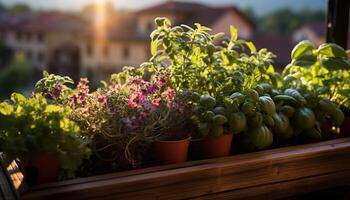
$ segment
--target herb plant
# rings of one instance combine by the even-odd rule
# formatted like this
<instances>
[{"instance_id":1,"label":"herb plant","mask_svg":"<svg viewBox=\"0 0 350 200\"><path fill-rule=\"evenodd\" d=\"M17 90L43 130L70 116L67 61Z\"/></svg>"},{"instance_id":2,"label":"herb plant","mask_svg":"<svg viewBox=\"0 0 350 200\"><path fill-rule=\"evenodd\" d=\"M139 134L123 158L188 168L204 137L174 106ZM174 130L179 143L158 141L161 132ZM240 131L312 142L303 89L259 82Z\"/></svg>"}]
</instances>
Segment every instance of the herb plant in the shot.
<instances>
[{"instance_id":1,"label":"herb plant","mask_svg":"<svg viewBox=\"0 0 350 200\"><path fill-rule=\"evenodd\" d=\"M80 130L76 123L68 118L71 110L68 106L60 106L49 104L47 100L41 95L37 94L30 98L27 98L20 94L14 93L11 97L11 102L0 102L0 143L1 149L5 154L8 162L18 158L26 158L39 155L45 153L57 154L60 160L62 171L68 176L73 176L74 172L81 163L82 158L89 154L89 149L86 148L87 141L79 134Z\"/></svg>"}]
</instances>

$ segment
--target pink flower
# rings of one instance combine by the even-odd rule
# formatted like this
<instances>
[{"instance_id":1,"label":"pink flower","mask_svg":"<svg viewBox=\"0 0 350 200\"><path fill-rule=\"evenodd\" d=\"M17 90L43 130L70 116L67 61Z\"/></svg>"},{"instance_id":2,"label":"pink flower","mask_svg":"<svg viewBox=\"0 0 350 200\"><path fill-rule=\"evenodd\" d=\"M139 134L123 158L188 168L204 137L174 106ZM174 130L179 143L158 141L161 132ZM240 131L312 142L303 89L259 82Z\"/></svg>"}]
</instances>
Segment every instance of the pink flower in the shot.
<instances>
[{"instance_id":1,"label":"pink flower","mask_svg":"<svg viewBox=\"0 0 350 200\"><path fill-rule=\"evenodd\" d=\"M132 97L130 97L128 101L129 106L132 108L140 108L141 106L135 102L134 103L134 98Z\"/></svg>"},{"instance_id":2,"label":"pink flower","mask_svg":"<svg viewBox=\"0 0 350 200\"><path fill-rule=\"evenodd\" d=\"M120 89L120 85L116 84L112 85L109 86L109 91L107 91L111 94L114 94L112 93L116 94Z\"/></svg>"},{"instance_id":3,"label":"pink flower","mask_svg":"<svg viewBox=\"0 0 350 200\"><path fill-rule=\"evenodd\" d=\"M175 91L173 89L169 88L165 91L165 92L167 96L168 101L173 101L175 95Z\"/></svg>"},{"instance_id":4,"label":"pink flower","mask_svg":"<svg viewBox=\"0 0 350 200\"><path fill-rule=\"evenodd\" d=\"M94 100L98 102L103 104L107 104L107 94L103 93L95 92L94 95Z\"/></svg>"},{"instance_id":5,"label":"pink flower","mask_svg":"<svg viewBox=\"0 0 350 200\"><path fill-rule=\"evenodd\" d=\"M152 100L152 104L156 106L159 106L160 104L161 99L159 98L154 99Z\"/></svg>"},{"instance_id":6,"label":"pink flower","mask_svg":"<svg viewBox=\"0 0 350 200\"><path fill-rule=\"evenodd\" d=\"M148 94L152 94L158 91L159 89L159 87L155 84L151 84L147 86L146 89L145 93Z\"/></svg>"},{"instance_id":7,"label":"pink flower","mask_svg":"<svg viewBox=\"0 0 350 200\"><path fill-rule=\"evenodd\" d=\"M89 82L87 78L81 78L77 86L76 92L73 97L74 101L75 104L80 103L85 104L87 99L87 97L89 93L89 88L88 84Z\"/></svg>"},{"instance_id":8,"label":"pink flower","mask_svg":"<svg viewBox=\"0 0 350 200\"><path fill-rule=\"evenodd\" d=\"M162 78L158 81L158 85L161 87L163 87L168 83L166 82L168 81L163 78Z\"/></svg>"},{"instance_id":9,"label":"pink flower","mask_svg":"<svg viewBox=\"0 0 350 200\"><path fill-rule=\"evenodd\" d=\"M133 93L130 97L128 101L128 104L133 108L140 108L141 106L140 104L144 101L145 97L141 92L137 92Z\"/></svg>"}]
</instances>

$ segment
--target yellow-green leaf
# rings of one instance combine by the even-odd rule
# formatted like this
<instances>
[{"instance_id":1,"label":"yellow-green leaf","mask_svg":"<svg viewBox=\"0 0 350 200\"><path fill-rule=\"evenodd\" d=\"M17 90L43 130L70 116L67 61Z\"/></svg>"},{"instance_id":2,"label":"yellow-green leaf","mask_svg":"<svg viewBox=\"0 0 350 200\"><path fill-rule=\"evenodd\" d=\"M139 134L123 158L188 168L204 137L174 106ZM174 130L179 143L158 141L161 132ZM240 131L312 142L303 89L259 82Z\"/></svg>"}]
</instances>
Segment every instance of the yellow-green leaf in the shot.
<instances>
[{"instance_id":1,"label":"yellow-green leaf","mask_svg":"<svg viewBox=\"0 0 350 200\"><path fill-rule=\"evenodd\" d=\"M13 108L13 107L6 102L2 102L1 104L0 102L0 114L4 115L8 115L12 114L14 109Z\"/></svg>"},{"instance_id":2,"label":"yellow-green leaf","mask_svg":"<svg viewBox=\"0 0 350 200\"><path fill-rule=\"evenodd\" d=\"M231 39L232 41L236 41L238 37L238 31L236 27L235 29L235 27L231 25L230 28Z\"/></svg>"},{"instance_id":3,"label":"yellow-green leaf","mask_svg":"<svg viewBox=\"0 0 350 200\"><path fill-rule=\"evenodd\" d=\"M251 42L247 42L246 44L250 50L252 52L250 53L255 53L256 52L256 48L254 44Z\"/></svg>"},{"instance_id":4,"label":"yellow-green leaf","mask_svg":"<svg viewBox=\"0 0 350 200\"><path fill-rule=\"evenodd\" d=\"M13 101L15 103L20 103L26 101L26 97L24 95L17 93L13 93L11 96L11 101Z\"/></svg>"}]
</instances>

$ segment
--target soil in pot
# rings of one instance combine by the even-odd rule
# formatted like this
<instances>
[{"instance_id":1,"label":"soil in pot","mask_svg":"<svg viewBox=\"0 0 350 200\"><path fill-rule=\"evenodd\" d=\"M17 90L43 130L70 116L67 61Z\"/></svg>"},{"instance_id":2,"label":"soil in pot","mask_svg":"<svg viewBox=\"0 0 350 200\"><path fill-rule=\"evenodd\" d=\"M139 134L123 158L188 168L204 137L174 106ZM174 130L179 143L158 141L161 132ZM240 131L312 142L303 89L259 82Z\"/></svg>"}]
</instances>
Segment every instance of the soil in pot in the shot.
<instances>
[{"instance_id":1,"label":"soil in pot","mask_svg":"<svg viewBox=\"0 0 350 200\"><path fill-rule=\"evenodd\" d=\"M201 159L212 158L229 156L230 155L232 139L233 139L233 134L229 133L231 134L225 134L219 137L215 137L205 138L196 142L200 150L199 149L200 157Z\"/></svg>"},{"instance_id":2,"label":"soil in pot","mask_svg":"<svg viewBox=\"0 0 350 200\"><path fill-rule=\"evenodd\" d=\"M156 140L154 143L155 159L158 164L170 164L186 162L187 161L188 149L190 141L190 137L189 137L185 139L175 140Z\"/></svg>"},{"instance_id":3,"label":"soil in pot","mask_svg":"<svg viewBox=\"0 0 350 200\"><path fill-rule=\"evenodd\" d=\"M20 161L19 166L26 182L29 186L45 183L57 181L59 169L59 163L58 156L55 154L43 154L37 156L25 158L20 159Z\"/></svg>"}]
</instances>

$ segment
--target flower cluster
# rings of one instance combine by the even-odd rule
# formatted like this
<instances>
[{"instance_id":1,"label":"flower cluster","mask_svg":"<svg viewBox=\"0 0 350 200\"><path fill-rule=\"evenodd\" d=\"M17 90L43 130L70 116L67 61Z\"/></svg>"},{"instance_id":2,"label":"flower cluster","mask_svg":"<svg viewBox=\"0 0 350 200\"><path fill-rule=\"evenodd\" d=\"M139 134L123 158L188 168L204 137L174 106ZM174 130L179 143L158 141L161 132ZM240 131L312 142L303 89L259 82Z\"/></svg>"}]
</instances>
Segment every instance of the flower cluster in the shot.
<instances>
[{"instance_id":1,"label":"flower cluster","mask_svg":"<svg viewBox=\"0 0 350 200\"><path fill-rule=\"evenodd\" d=\"M72 106L73 108L79 105L84 105L86 104L89 92L89 85L88 87L89 82L87 78L81 78L78 84L75 92L73 96L73 104Z\"/></svg>"},{"instance_id":2,"label":"flower cluster","mask_svg":"<svg viewBox=\"0 0 350 200\"><path fill-rule=\"evenodd\" d=\"M63 86L61 82L57 82L53 88L50 88L47 92L46 90L45 97L48 99L53 100L58 99L61 95L63 91Z\"/></svg>"}]
</instances>

